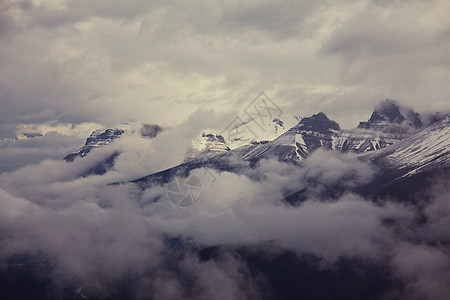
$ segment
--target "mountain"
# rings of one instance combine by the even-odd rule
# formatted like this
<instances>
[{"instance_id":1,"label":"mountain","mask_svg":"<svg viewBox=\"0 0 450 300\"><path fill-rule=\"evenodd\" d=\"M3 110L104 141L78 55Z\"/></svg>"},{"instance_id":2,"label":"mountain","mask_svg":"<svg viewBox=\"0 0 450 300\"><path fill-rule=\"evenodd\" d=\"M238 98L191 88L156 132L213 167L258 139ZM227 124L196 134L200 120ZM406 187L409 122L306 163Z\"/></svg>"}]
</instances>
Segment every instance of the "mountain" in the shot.
<instances>
[{"instance_id":1,"label":"mountain","mask_svg":"<svg viewBox=\"0 0 450 300\"><path fill-rule=\"evenodd\" d=\"M408 108L402 108L392 100L387 99L376 106L368 122L361 122L357 128L350 130L341 130L338 123L328 118L323 112L304 118L299 118L298 124L286 130L283 121L276 119L272 121L272 128L268 125L265 138L253 139L247 135L253 130L242 130L243 137L238 136L232 140L247 141L240 150L236 150L246 160L253 160L262 158L275 157L282 161L291 160L301 161L318 148L322 148L346 152L361 153L381 149L394 144L424 127L419 114ZM237 148L230 145L230 140L223 140L220 148L214 147L220 151L207 147L197 147L197 153L208 151L222 152ZM271 139L272 135L276 137Z\"/></svg>"},{"instance_id":2,"label":"mountain","mask_svg":"<svg viewBox=\"0 0 450 300\"><path fill-rule=\"evenodd\" d=\"M273 140L285 132L290 128L295 125L296 121L295 117L281 119L281 116L276 118L270 119L258 122L254 119L252 119L245 121L239 118L237 118L222 131L221 134L225 139L227 146L231 149L235 149L242 146L247 145L267 142Z\"/></svg>"},{"instance_id":3,"label":"mountain","mask_svg":"<svg viewBox=\"0 0 450 300\"><path fill-rule=\"evenodd\" d=\"M83 157L96 148L102 147L110 144L116 139L120 137L125 131L124 129L114 128L116 129L97 130L92 133L86 140L85 145L76 151L65 156L64 160L68 162L74 161L73 160L78 157Z\"/></svg>"},{"instance_id":4,"label":"mountain","mask_svg":"<svg viewBox=\"0 0 450 300\"><path fill-rule=\"evenodd\" d=\"M276 118L264 123L258 123L253 119L246 121L236 118L233 123L229 124L226 129L219 133L219 131L215 129L204 129L201 134L192 140L191 147L186 151L185 162L204 152L217 152L217 153L229 151L247 145L254 145L262 143L266 143L276 138L288 130L288 124L293 125L295 117L288 119L289 122Z\"/></svg>"},{"instance_id":5,"label":"mountain","mask_svg":"<svg viewBox=\"0 0 450 300\"><path fill-rule=\"evenodd\" d=\"M238 148L236 150L244 160L254 161L264 158L276 158L282 161L300 161L307 157L309 153L311 153L320 147L331 148L334 134L340 131L340 127L336 122L331 120L322 112L302 119L299 123L272 141L264 143L258 143L242 149Z\"/></svg>"},{"instance_id":6,"label":"mountain","mask_svg":"<svg viewBox=\"0 0 450 300\"><path fill-rule=\"evenodd\" d=\"M187 161L194 158L198 155L204 152L208 151L220 153L221 152L225 152L231 150L227 144L224 137L220 134L211 129L203 131L201 135L196 138L192 141L192 145L186 152L185 161Z\"/></svg>"},{"instance_id":7,"label":"mountain","mask_svg":"<svg viewBox=\"0 0 450 300\"><path fill-rule=\"evenodd\" d=\"M136 131L134 124L126 122L121 124L117 128L99 129L94 131L86 140L85 145L73 152L65 156L64 160L69 163L74 161L75 159L84 157L90 153L95 149L103 147L110 147L114 142L125 134L138 134L142 138L146 138L151 139L156 137L164 129L156 124L142 124ZM101 175L112 169L114 166L116 159L121 153L113 148L110 155L87 170L83 172L80 176Z\"/></svg>"},{"instance_id":8,"label":"mountain","mask_svg":"<svg viewBox=\"0 0 450 300\"><path fill-rule=\"evenodd\" d=\"M135 130L132 128L134 124L127 122L125 122L114 128L103 129L99 129L92 132L90 136L86 140L85 145L73 152L64 157L64 161L71 162L78 157L83 157L90 153L93 149L103 147L112 144L115 140L119 138L125 133L135 133ZM142 124L138 130L139 135L143 138L147 138L151 139L156 137L164 129L156 124Z\"/></svg>"},{"instance_id":9,"label":"mountain","mask_svg":"<svg viewBox=\"0 0 450 300\"><path fill-rule=\"evenodd\" d=\"M86 140L85 145L76 151L65 156L64 159L67 162L72 162L76 159L85 157L87 155L94 149L109 145L115 140L125 133L125 130L117 128L113 129L97 130L92 133ZM85 177L92 175L100 175L104 174L109 170L113 168L115 160L120 154L118 151L114 151L107 157L102 161L94 165L79 175Z\"/></svg>"},{"instance_id":10,"label":"mountain","mask_svg":"<svg viewBox=\"0 0 450 300\"><path fill-rule=\"evenodd\" d=\"M340 128L337 122L330 120L323 112L310 116L303 118L293 127L272 141L266 141L256 142L233 149L219 152L207 150L180 165L133 181L139 185L143 190L154 183L163 183L167 182L177 174L186 174L195 169L205 167L212 168L221 171L239 172L242 167L252 166L262 159L275 159L288 162L299 163L305 159L318 148L335 149L336 139L340 132Z\"/></svg>"},{"instance_id":11,"label":"mountain","mask_svg":"<svg viewBox=\"0 0 450 300\"><path fill-rule=\"evenodd\" d=\"M204 167L225 171L240 173L246 168L252 168L259 160L271 158L300 165L311 154L319 148L332 151L357 153L360 159L367 162L378 170L376 176L368 183L355 188L353 192L375 195L379 195L382 191L400 191L398 184L406 177L421 178L421 174L433 170L450 170L450 116L441 117L429 127L420 122L420 115L411 110L402 109L389 99L376 107L370 119L362 125L352 130L341 130L338 123L330 119L322 112L302 119L294 126L272 141L264 142L256 142L233 149L226 149L219 152L208 150L203 152L192 159L172 168L131 181L137 184L142 190L150 186L168 182L176 175L186 175L192 170ZM293 192L288 203L295 204L304 199L308 189ZM329 186L326 197L336 197L345 192L347 188L336 186ZM417 188L421 187L416 183L407 183ZM222 147L226 146L221 139Z\"/></svg>"},{"instance_id":12,"label":"mountain","mask_svg":"<svg viewBox=\"0 0 450 300\"><path fill-rule=\"evenodd\" d=\"M421 120L420 114L409 108L403 108L397 104L394 100L386 99L377 105L368 121L364 122L360 122L357 128L350 130L343 130L336 139L336 143L335 148L343 152L363 153L388 147L400 141L406 137L425 127Z\"/></svg>"},{"instance_id":13,"label":"mountain","mask_svg":"<svg viewBox=\"0 0 450 300\"><path fill-rule=\"evenodd\" d=\"M369 193L375 195L388 195L398 198L409 199L413 199L417 198L417 194L421 194L422 200L426 199L430 195L426 191L431 183L437 179L442 178L448 178L450 174L450 115L448 115L436 123L392 146L385 149L364 155L360 158L376 166L379 170L378 174L368 185L360 187L360 191L366 194Z\"/></svg>"},{"instance_id":14,"label":"mountain","mask_svg":"<svg viewBox=\"0 0 450 300\"><path fill-rule=\"evenodd\" d=\"M272 141L256 142L234 149L234 153L246 160L252 161L264 158L275 157L282 161L300 161L319 148L323 148L343 152L363 153L384 148L392 145L414 133L418 130L423 127L419 114L410 109L402 109L406 112L406 117L401 113L400 108L393 100L385 100L376 107L370 119L366 122L361 122L357 129L349 130L341 130L338 123L328 118L325 113L321 112L309 117L301 118L298 124L283 133Z\"/></svg>"},{"instance_id":15,"label":"mountain","mask_svg":"<svg viewBox=\"0 0 450 300\"><path fill-rule=\"evenodd\" d=\"M159 133L163 131L163 128L157 124L142 124L142 125L139 131L141 137L151 139L156 137Z\"/></svg>"},{"instance_id":16,"label":"mountain","mask_svg":"<svg viewBox=\"0 0 450 300\"><path fill-rule=\"evenodd\" d=\"M301 161L318 148L323 148L344 152L363 153L388 147L416 132L424 127L419 114L408 108L403 108L394 101L387 99L376 106L369 120L365 122L360 122L357 128L350 130L341 130L338 123L328 118L323 112L307 117L302 118L296 117L284 119L276 118L261 124L253 120L243 121L238 118L223 132L212 129L206 129L196 138L192 142L191 148L186 149L185 162L207 152L209 157L214 153L228 156L236 156L241 157L245 160L254 161L263 158L275 157L282 161ZM63 160L72 161L77 157L85 157L92 149L109 145L123 134L126 130L118 128L94 131L86 141L85 145L78 150L66 156ZM154 138L163 129L159 126L154 124L144 124L140 131L141 137ZM435 114L428 117L427 124L440 120L444 116ZM231 150L235 151L229 154L224 154ZM300 121L294 125L295 120Z\"/></svg>"},{"instance_id":17,"label":"mountain","mask_svg":"<svg viewBox=\"0 0 450 300\"><path fill-rule=\"evenodd\" d=\"M431 169L450 167L450 114L440 121L421 131L411 136L388 148L367 155L368 159L377 165L383 168L399 170L404 173L404 176L408 176Z\"/></svg>"},{"instance_id":18,"label":"mountain","mask_svg":"<svg viewBox=\"0 0 450 300\"><path fill-rule=\"evenodd\" d=\"M360 122L357 128L374 129L387 133L390 132L395 132L399 133L416 129L421 129L423 125L420 115L410 108L401 108L394 100L386 99L378 104L375 109L370 118L367 122Z\"/></svg>"},{"instance_id":19,"label":"mountain","mask_svg":"<svg viewBox=\"0 0 450 300\"><path fill-rule=\"evenodd\" d=\"M408 174L413 174L430 168L446 166L441 156L446 157L448 153L438 146L446 145L448 118L443 114L434 114L424 118L411 109L401 107L392 100L385 100L376 106L370 118L365 122L361 122L357 128L349 130L341 129L338 123L332 120L324 113L320 112L309 117L299 118L297 124L286 130L286 123L278 118L268 123L265 129L268 136L278 136L270 141L263 136L253 139L252 132L242 130L244 137L234 136L235 140L231 144L226 135L212 129L204 130L200 136L193 140L191 148L187 150L185 162L171 168L132 181L144 189L156 183L169 182L176 174L188 174L191 170L206 167L222 171L239 172L244 168L252 167L262 159L275 159L301 165L304 160L318 149L355 153L381 170L380 174L390 174L381 176L372 183L371 190L375 189ZM124 130L117 128L103 131L95 131L87 140L85 146L64 158L67 162L79 156L83 157L93 149L109 145L123 134ZM101 174L113 167L115 157L121 153L115 153L95 169L91 174ZM153 138L160 131L160 127L152 126L144 128ZM236 140L249 140L247 144L237 147ZM429 146L433 141L439 144L435 147ZM248 127L252 122L239 124ZM429 124L433 125L424 129Z\"/></svg>"},{"instance_id":20,"label":"mountain","mask_svg":"<svg viewBox=\"0 0 450 300\"><path fill-rule=\"evenodd\" d=\"M358 155L359 159L366 162L376 171L372 179L368 182L349 189L339 184L325 187L327 195L320 195L329 198L336 198L348 192L353 192L377 200L386 198L399 199L404 202L413 202L416 206L418 200L425 202L431 197L430 186L441 179L449 178L450 174L450 114L428 127L409 136L402 140L386 148ZM306 199L308 194L308 188L291 193L287 200L290 204L297 205Z\"/></svg>"}]
</instances>

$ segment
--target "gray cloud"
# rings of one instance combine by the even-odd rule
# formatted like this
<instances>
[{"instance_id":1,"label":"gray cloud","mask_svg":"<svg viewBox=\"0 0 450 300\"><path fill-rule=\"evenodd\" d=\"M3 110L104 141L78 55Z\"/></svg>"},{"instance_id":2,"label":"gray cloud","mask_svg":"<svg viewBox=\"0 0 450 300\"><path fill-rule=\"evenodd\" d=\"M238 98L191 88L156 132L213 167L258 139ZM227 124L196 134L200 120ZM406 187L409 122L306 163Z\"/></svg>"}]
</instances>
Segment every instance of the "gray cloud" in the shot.
<instances>
[{"instance_id":1,"label":"gray cloud","mask_svg":"<svg viewBox=\"0 0 450 300\"><path fill-rule=\"evenodd\" d=\"M236 35L246 35L254 30L263 34L268 35L276 40L281 39L297 37L301 37L311 35L315 32L315 28L312 26L310 16L318 13L320 7L319 3L311 1L287 2L280 1L276 2L267 1L263 2L246 3L238 7L229 7L225 11L220 20L219 27L228 30L232 29Z\"/></svg>"},{"instance_id":2,"label":"gray cloud","mask_svg":"<svg viewBox=\"0 0 450 300\"><path fill-rule=\"evenodd\" d=\"M10 33L14 26L14 21L12 17L7 13L9 6L7 2L5 1L0 1L0 7L1 11L0 16L0 38Z\"/></svg>"},{"instance_id":3,"label":"gray cloud","mask_svg":"<svg viewBox=\"0 0 450 300\"><path fill-rule=\"evenodd\" d=\"M337 55L342 61L339 80L344 84L357 85L366 88L365 93L391 94L390 98L397 98L420 109L429 109L430 102L426 105L422 99L435 98L430 104L437 109L449 108L443 103L448 97L448 91L439 77L449 73L447 53L449 45L447 35L449 23L439 17L440 11L448 5L440 1L424 2L420 1L398 2L388 5L370 4L337 28L333 32L323 45L323 50L326 54Z\"/></svg>"},{"instance_id":4,"label":"gray cloud","mask_svg":"<svg viewBox=\"0 0 450 300\"><path fill-rule=\"evenodd\" d=\"M82 142L81 140L54 132L49 132L44 135L22 140L0 140L0 150L2 154L0 158L0 173L8 171L11 171L29 164L36 163L45 159L60 159L75 149Z\"/></svg>"},{"instance_id":5,"label":"gray cloud","mask_svg":"<svg viewBox=\"0 0 450 300\"><path fill-rule=\"evenodd\" d=\"M323 259L324 267L331 265L341 257L357 257L369 260L385 260L407 284L410 298L421 297L433 299L447 292L445 281L449 274L449 262L445 246L429 246L430 242L446 240L448 210L440 208L447 195L446 185L436 185L434 200L424 209L430 222L416 230L416 210L405 205L388 201L382 205L348 193L337 199L324 199L321 195L322 186L313 187L318 193L309 193L309 199L297 207L289 207L278 202L288 190L303 188L311 179L316 179L326 186L341 183L348 186L356 185L369 180L373 170L352 155L338 155L320 150L306 160L303 168L275 161L262 161L256 169L244 175L212 171L216 179L212 181L201 169L193 172L201 180L203 188L202 200L190 209L178 209L166 198L166 186L156 186L147 190L141 198L133 185L106 186L107 183L136 177L141 171L134 167L146 161L130 154L121 158L124 164L102 176L76 177L82 170L105 158L111 152L99 148L88 156L70 163L48 160L0 176L1 232L9 233L0 240L0 257L4 259L15 253L43 253L55 263L54 274L55 280L64 286L75 281L80 285L89 284L106 293L108 285L131 271L137 276L139 284L138 293L151 294L162 299L170 297L209 299L213 294L217 298L251 299L258 295L258 283L249 276L247 266L235 257L228 255L217 261L202 261L195 257L188 255L177 261L175 270L166 267L167 256L174 250L161 237L180 237L203 246L226 245L259 245L269 242L300 254L312 254ZM196 291L188 296L181 274L189 274L194 278ZM171 130L165 130L153 139L142 139L148 149ZM132 136L124 137L124 145L131 141ZM385 220L396 220L392 225L385 225Z\"/></svg>"},{"instance_id":6,"label":"gray cloud","mask_svg":"<svg viewBox=\"0 0 450 300\"><path fill-rule=\"evenodd\" d=\"M361 117L368 114L375 103L384 98L396 98L408 105L431 110L448 109L448 39L449 25L444 12L447 6L445 1L417 1L388 3L380 1L368 2L343 1L324 5L313 1L289 2L274 2L220 3L211 1L194 4L182 1L135 1L125 4L119 1L68 1L63 4L2 1L2 37L0 72L1 135L11 137L17 125L25 123L67 122L76 123L92 121L110 125L134 118L167 126L180 122L201 106L222 113L240 106L264 89L285 109L303 116L323 110L347 127L356 125Z\"/></svg>"}]
</instances>

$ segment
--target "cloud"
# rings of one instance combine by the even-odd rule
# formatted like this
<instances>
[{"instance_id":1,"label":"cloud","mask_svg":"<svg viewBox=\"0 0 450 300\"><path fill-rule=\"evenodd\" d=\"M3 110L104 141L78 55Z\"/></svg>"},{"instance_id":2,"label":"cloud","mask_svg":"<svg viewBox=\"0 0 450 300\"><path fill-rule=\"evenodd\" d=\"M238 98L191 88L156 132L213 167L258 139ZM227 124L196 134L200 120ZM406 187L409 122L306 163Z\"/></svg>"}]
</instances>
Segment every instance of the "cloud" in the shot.
<instances>
[{"instance_id":1,"label":"cloud","mask_svg":"<svg viewBox=\"0 0 450 300\"><path fill-rule=\"evenodd\" d=\"M276 200L281 200L287 191L299 190L307 186L309 181L314 178L331 186L339 182L337 172L342 177L346 177L350 168L354 171L359 167L359 163L352 167L349 163L356 163L356 158L333 165L322 161L324 165L320 166L314 159L302 168L273 161L262 162L258 170L265 175L256 182L250 177L226 172L218 173L214 172L215 181L211 180L202 170L193 173L202 181L202 201L190 210L182 210L175 212L174 219L170 216L172 212L172 204L164 201L156 203L147 202L147 198L155 198L154 194L147 191L143 199L143 209L151 219L173 236L189 233L198 243L211 244L231 244L238 245L244 243L256 244L269 241L275 241L284 247L297 250L301 253L309 252L333 260L340 256L348 254L366 257L376 257L379 253L377 248L382 246L371 242L384 240L389 244L389 234L383 226L381 220L389 217L410 218L408 211L399 206L392 205L382 208L353 195L345 195L339 201L323 202L313 200L313 196L320 197L322 187L318 187L319 192L311 193L311 199L294 208L280 204L276 204ZM355 180L361 180L358 175ZM331 160L338 159L334 156Z\"/></svg>"},{"instance_id":2,"label":"cloud","mask_svg":"<svg viewBox=\"0 0 450 300\"><path fill-rule=\"evenodd\" d=\"M410 299L438 299L446 296L449 292L449 288L447 283L450 277L450 263L448 255L444 251L446 250L420 245L413 246L411 245L399 246L398 251L393 259L393 263L397 268L402 276L407 279L409 284L408 288L410 295Z\"/></svg>"},{"instance_id":3,"label":"cloud","mask_svg":"<svg viewBox=\"0 0 450 300\"><path fill-rule=\"evenodd\" d=\"M150 3L138 0L125 4L119 1L12 2L2 0L2 38L0 70L1 136L14 138L14 131L19 124L58 122L78 123L92 121L108 126L132 119L167 126L178 124L201 106L222 113L243 107L261 91L265 91L285 110L301 116L324 111L346 127L354 126L367 117L375 103L385 98L396 98L411 106L433 110L448 109L447 84L448 22L445 13L448 4L444 1L422 2L418 1L387 3L378 1L368 2L343 1L321 5L314 1L286 2L262 1L242 3L202 2L194 5L184 1L154 1ZM427 106L422 105L423 99L427 99Z\"/></svg>"},{"instance_id":4,"label":"cloud","mask_svg":"<svg viewBox=\"0 0 450 300\"><path fill-rule=\"evenodd\" d=\"M448 91L439 78L442 74L448 74L446 53L449 47L448 40L443 37L447 35L449 22L442 18L441 11L447 9L448 4L441 1L434 1L425 3L421 1L403 2L398 2L388 5L374 1L360 10L340 26L336 28L323 45L323 51L328 55L335 55L341 59L340 79L343 84L356 85L366 88L365 93L390 93L390 98L396 98L417 109L422 110L428 109L420 99L433 98L440 94L443 100ZM432 104L434 110L447 108L442 101L437 99Z\"/></svg>"},{"instance_id":5,"label":"cloud","mask_svg":"<svg viewBox=\"0 0 450 300\"><path fill-rule=\"evenodd\" d=\"M81 140L54 132L49 132L44 135L22 140L0 140L0 147L2 154L0 158L0 173L14 170L32 163L37 163L45 159L60 159L77 147Z\"/></svg>"},{"instance_id":6,"label":"cloud","mask_svg":"<svg viewBox=\"0 0 450 300\"><path fill-rule=\"evenodd\" d=\"M135 176L141 170L130 171L137 165L135 156L125 156L130 169L120 166L101 176L78 177L81 171L107 155L101 148L84 158L71 163L49 160L0 175L0 201L2 206L0 232L9 233L0 239L0 258L5 259L19 253L41 254L52 261L51 277L56 286L86 286L86 290L103 295L115 293L114 286L129 276L137 284L131 289L135 295L150 295L163 299L172 297L206 299L214 295L218 298L250 299L258 296L265 281L252 273L243 257L224 250L216 260L202 260L195 254L197 249L213 246L236 247L246 245L262 253L273 253L273 247L290 250L299 255L314 255L322 260L323 268L332 268L333 264L343 257L379 262L388 265L398 277L408 284L410 297L423 295L431 299L445 292L449 260L444 251L445 246L430 246L429 241L445 240L445 221L448 217L447 210L438 210L444 194L441 187L436 187L436 199L424 209L431 222L416 228L416 208L390 201L380 205L353 194L344 194L337 198L323 198L323 186L341 184L352 187L371 179L372 169L352 155L336 155L322 150L312 155L301 167L270 160L262 161L255 169L238 174L211 170L215 181L202 170L196 170L192 173L202 181L202 199L195 206L185 209L178 208L168 200L165 186L153 186L142 194L133 184L109 186L108 183ZM290 190L304 188L312 178L324 184L313 187L308 199L298 206L291 207L278 201ZM166 129L153 139L142 139L148 148L171 129ZM181 248L172 239L179 240ZM121 147L131 141L126 139Z\"/></svg>"}]
</instances>

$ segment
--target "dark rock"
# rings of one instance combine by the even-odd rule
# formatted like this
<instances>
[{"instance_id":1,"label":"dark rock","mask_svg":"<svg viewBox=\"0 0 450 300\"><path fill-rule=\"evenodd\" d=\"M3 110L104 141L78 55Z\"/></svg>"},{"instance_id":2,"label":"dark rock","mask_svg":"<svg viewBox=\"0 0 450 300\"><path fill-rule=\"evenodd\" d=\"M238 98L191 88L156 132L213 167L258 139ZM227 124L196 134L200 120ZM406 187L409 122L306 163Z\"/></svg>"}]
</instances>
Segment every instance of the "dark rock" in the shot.
<instances>
[{"instance_id":1,"label":"dark rock","mask_svg":"<svg viewBox=\"0 0 450 300\"><path fill-rule=\"evenodd\" d=\"M162 127L156 124L144 124L141 129L140 133L142 137L149 138L155 138L159 133L163 131Z\"/></svg>"},{"instance_id":2,"label":"dark rock","mask_svg":"<svg viewBox=\"0 0 450 300\"><path fill-rule=\"evenodd\" d=\"M314 115L310 117L303 118L296 127L299 129L306 131L312 131L324 134L332 134L331 130L340 130L340 127L338 123L329 119L323 112Z\"/></svg>"},{"instance_id":3,"label":"dark rock","mask_svg":"<svg viewBox=\"0 0 450 300\"><path fill-rule=\"evenodd\" d=\"M401 113L399 108L394 100L386 99L386 100L377 105L374 112L369 120L370 123L379 123L385 121L391 123L401 124L406 119Z\"/></svg>"},{"instance_id":4,"label":"dark rock","mask_svg":"<svg viewBox=\"0 0 450 300\"><path fill-rule=\"evenodd\" d=\"M83 157L87 155L92 149L100 147L109 144L114 140L120 137L125 131L121 129L107 129L102 132L97 130L92 133L86 140L85 145L75 152L71 153L64 157L64 160L68 162L72 162L75 158L79 157Z\"/></svg>"}]
</instances>

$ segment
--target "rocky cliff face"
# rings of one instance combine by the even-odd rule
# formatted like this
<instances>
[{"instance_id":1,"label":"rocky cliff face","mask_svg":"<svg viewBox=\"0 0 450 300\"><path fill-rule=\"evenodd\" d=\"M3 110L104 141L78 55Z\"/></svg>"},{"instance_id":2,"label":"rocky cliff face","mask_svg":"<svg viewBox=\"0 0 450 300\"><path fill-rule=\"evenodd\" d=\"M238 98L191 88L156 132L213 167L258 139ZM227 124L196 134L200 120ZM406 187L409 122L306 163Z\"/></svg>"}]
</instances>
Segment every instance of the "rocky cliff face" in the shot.
<instances>
[{"instance_id":1,"label":"rocky cliff face","mask_svg":"<svg viewBox=\"0 0 450 300\"><path fill-rule=\"evenodd\" d=\"M334 148L344 152L362 153L376 150L388 147L400 141L421 129L425 127L419 114L412 109L400 107L394 100L387 99L378 104L375 108L369 120L365 122L361 122L356 129L342 131L336 138L336 143Z\"/></svg>"},{"instance_id":2,"label":"rocky cliff face","mask_svg":"<svg viewBox=\"0 0 450 300\"><path fill-rule=\"evenodd\" d=\"M210 130L208 131L202 132L201 136L198 137L192 141L192 145L187 151L185 157L185 162L193 158L202 153L207 152L212 152L216 153L225 152L231 150L227 144L223 136Z\"/></svg>"},{"instance_id":3,"label":"rocky cliff face","mask_svg":"<svg viewBox=\"0 0 450 300\"><path fill-rule=\"evenodd\" d=\"M73 161L76 157L83 157L87 155L92 149L101 147L107 145L111 143L116 139L120 137L125 131L121 129L117 128L115 129L97 130L92 133L86 140L85 145L76 151L67 155L64 160L69 162Z\"/></svg>"},{"instance_id":4,"label":"rocky cliff face","mask_svg":"<svg viewBox=\"0 0 450 300\"><path fill-rule=\"evenodd\" d=\"M412 131L423 128L423 124L420 115L410 108L401 108L394 100L386 99L377 105L369 120L366 122L360 122L358 128L367 129L371 129L388 133L403 133Z\"/></svg>"},{"instance_id":5,"label":"rocky cliff face","mask_svg":"<svg viewBox=\"0 0 450 300\"><path fill-rule=\"evenodd\" d=\"M322 112L321 112L310 117L304 118L294 127L290 130L291 134L295 134L295 145L308 153L310 153L321 147L329 149L333 149L333 137L340 132L340 127L337 122L331 120Z\"/></svg>"}]
</instances>

